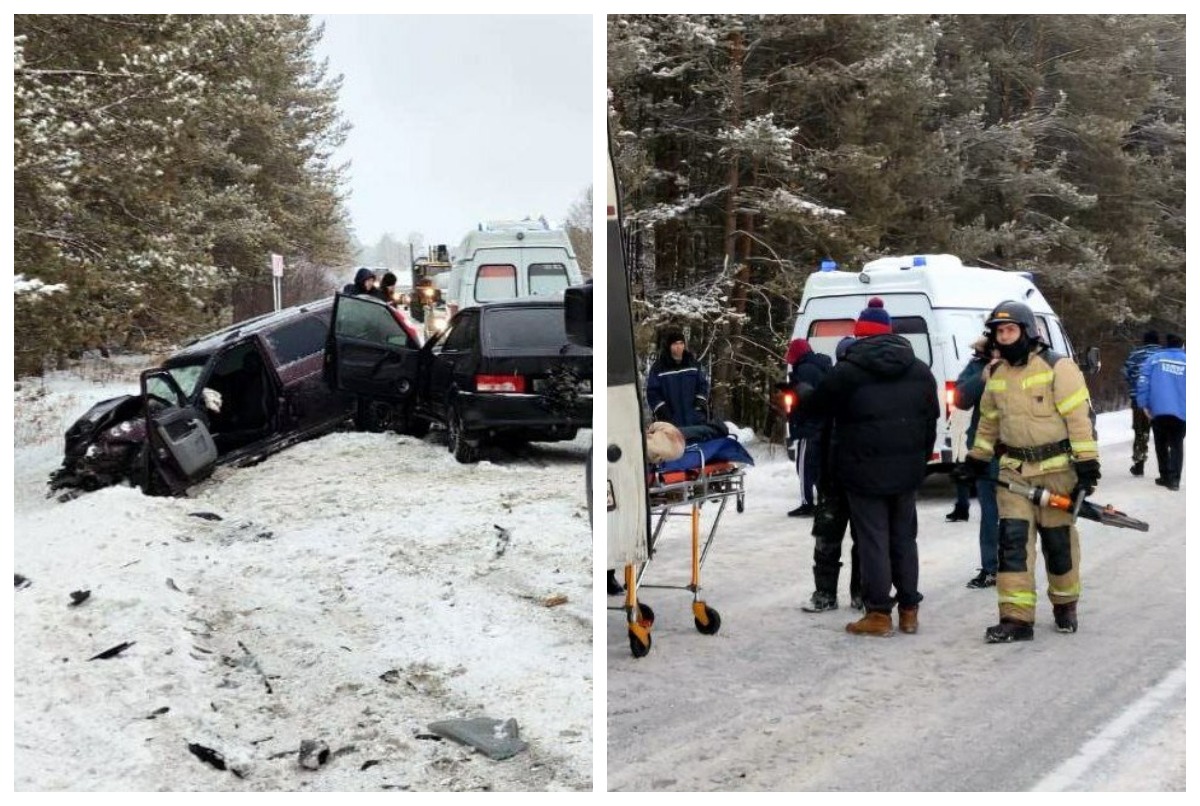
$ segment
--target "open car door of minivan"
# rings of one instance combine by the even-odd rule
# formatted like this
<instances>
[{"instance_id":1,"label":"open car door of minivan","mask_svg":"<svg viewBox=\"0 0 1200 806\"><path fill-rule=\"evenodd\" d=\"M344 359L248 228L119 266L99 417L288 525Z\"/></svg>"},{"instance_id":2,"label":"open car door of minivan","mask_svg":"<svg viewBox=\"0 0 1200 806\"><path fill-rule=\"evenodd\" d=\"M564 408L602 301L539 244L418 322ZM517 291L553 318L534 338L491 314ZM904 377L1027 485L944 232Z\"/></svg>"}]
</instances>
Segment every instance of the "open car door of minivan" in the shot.
<instances>
[{"instance_id":1,"label":"open car door of minivan","mask_svg":"<svg viewBox=\"0 0 1200 806\"><path fill-rule=\"evenodd\" d=\"M140 377L141 392L145 405L147 453L145 474L140 483L145 493L179 493L211 472L218 458L218 451L203 414L192 406L168 370L155 369L143 372Z\"/></svg>"},{"instance_id":2,"label":"open car door of minivan","mask_svg":"<svg viewBox=\"0 0 1200 806\"><path fill-rule=\"evenodd\" d=\"M389 305L377 299L363 296L344 295L339 293L335 299L329 338L325 353L326 378L333 389L357 395L363 403L379 402L390 404L400 417L407 419L418 380L420 344Z\"/></svg>"}]
</instances>

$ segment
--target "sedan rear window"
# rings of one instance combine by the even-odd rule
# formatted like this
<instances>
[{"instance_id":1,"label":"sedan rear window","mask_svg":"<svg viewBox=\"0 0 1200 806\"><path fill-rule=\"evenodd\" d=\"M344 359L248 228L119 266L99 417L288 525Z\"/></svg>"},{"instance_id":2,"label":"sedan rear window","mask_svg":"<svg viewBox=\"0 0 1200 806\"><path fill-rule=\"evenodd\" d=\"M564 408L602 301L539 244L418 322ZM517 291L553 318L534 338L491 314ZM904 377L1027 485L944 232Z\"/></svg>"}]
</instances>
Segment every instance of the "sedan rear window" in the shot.
<instances>
[{"instance_id":1,"label":"sedan rear window","mask_svg":"<svg viewBox=\"0 0 1200 806\"><path fill-rule=\"evenodd\" d=\"M503 309L490 311L485 318L485 342L491 349L559 348L568 343L565 330L564 313L562 307Z\"/></svg>"}]
</instances>

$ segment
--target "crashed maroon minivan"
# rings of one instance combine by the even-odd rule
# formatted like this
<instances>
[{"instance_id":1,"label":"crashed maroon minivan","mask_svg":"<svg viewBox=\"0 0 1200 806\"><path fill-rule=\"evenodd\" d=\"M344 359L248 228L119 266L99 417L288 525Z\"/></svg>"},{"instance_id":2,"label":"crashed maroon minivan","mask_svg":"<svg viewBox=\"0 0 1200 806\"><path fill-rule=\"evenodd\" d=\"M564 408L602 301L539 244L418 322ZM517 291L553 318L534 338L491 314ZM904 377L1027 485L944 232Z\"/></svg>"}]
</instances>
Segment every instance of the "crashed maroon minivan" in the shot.
<instances>
[{"instance_id":1,"label":"crashed maroon minivan","mask_svg":"<svg viewBox=\"0 0 1200 806\"><path fill-rule=\"evenodd\" d=\"M150 494L177 494L209 475L218 464L250 464L300 441L322 435L350 423L369 430L403 429L403 419L393 413L407 410L410 382L401 378L387 408L347 391L329 363L330 346L339 338L329 333L339 295L240 322L191 342L165 360L160 367L141 373L139 395L125 395L98 402L66 431L64 463L50 475L50 489L64 498L119 483L129 483ZM407 368L414 365L422 342L418 331L401 311L373 299L353 326L392 325L391 360Z\"/></svg>"}]
</instances>

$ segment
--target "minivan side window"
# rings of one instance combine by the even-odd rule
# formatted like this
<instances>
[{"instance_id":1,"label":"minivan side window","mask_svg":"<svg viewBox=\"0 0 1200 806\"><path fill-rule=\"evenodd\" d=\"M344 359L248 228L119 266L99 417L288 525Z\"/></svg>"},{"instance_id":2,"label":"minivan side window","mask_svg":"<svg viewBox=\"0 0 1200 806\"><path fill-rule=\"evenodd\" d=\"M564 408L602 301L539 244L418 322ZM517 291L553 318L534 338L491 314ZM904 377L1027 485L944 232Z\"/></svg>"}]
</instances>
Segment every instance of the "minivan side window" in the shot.
<instances>
[{"instance_id":1,"label":"minivan side window","mask_svg":"<svg viewBox=\"0 0 1200 806\"><path fill-rule=\"evenodd\" d=\"M515 266L510 264L485 264L478 267L474 292L475 302L483 302L516 298L518 294L517 281L517 271Z\"/></svg>"},{"instance_id":2,"label":"minivan side window","mask_svg":"<svg viewBox=\"0 0 1200 806\"><path fill-rule=\"evenodd\" d=\"M279 365L286 365L305 357L323 351L328 330L328 325L316 316L304 316L303 318L265 334L265 338L275 356Z\"/></svg>"},{"instance_id":3,"label":"minivan side window","mask_svg":"<svg viewBox=\"0 0 1200 806\"><path fill-rule=\"evenodd\" d=\"M417 346L408 343L407 335L404 330L396 321L387 305L345 297L340 300L337 311L336 332L338 336L353 338L380 344L395 344L397 338L404 337L399 346Z\"/></svg>"},{"instance_id":4,"label":"minivan side window","mask_svg":"<svg viewBox=\"0 0 1200 806\"><path fill-rule=\"evenodd\" d=\"M530 263L527 270L528 278L528 290L530 295L549 295L559 293L565 290L569 285L566 266L560 263Z\"/></svg>"}]
</instances>

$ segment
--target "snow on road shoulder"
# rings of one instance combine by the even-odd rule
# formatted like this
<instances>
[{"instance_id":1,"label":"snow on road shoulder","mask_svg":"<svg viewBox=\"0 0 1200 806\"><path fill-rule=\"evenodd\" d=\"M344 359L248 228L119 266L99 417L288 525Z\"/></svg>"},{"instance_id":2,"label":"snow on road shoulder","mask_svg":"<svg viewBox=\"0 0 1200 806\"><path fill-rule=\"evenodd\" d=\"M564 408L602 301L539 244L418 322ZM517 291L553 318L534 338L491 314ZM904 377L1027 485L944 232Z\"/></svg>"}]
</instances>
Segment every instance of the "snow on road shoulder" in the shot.
<instances>
[{"instance_id":1,"label":"snow on road shoulder","mask_svg":"<svg viewBox=\"0 0 1200 806\"><path fill-rule=\"evenodd\" d=\"M32 583L15 593L15 771L18 790L590 790L592 763L592 673L591 540L582 480L590 431L570 443L535 445L518 455L466 467L455 462L436 435L423 440L389 434L339 433L293 447L253 467L221 469L186 498L150 498L127 486L104 489L65 503L44 499L46 477L61 460L61 431L94 401L130 390L128 377L97 385L55 375L34 395L28 385L17 406L15 570ZM473 716L516 719L529 751L499 763L456 743L427 738L430 721ZM327 741L332 758L316 772L299 768L296 751L304 738ZM228 769L221 771L188 752L192 743L222 754ZM131 645L110 660L87 660L124 642ZM70 591L90 590L85 603L70 607Z\"/></svg>"}]
</instances>

